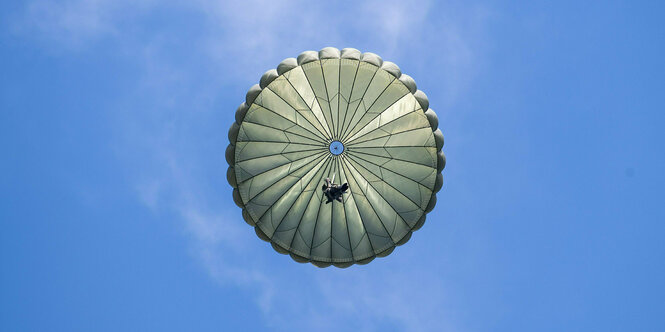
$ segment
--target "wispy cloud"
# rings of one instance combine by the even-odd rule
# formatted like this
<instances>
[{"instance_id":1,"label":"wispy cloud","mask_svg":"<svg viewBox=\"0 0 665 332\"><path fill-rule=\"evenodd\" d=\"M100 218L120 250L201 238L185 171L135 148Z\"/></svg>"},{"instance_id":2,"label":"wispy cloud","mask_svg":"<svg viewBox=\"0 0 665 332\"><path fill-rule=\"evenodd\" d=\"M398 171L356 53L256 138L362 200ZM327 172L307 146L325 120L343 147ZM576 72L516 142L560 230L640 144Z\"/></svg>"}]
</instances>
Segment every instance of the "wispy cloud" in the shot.
<instances>
[{"instance_id":1,"label":"wispy cloud","mask_svg":"<svg viewBox=\"0 0 665 332\"><path fill-rule=\"evenodd\" d=\"M122 21L130 20L140 14L151 6L151 0L129 1L121 0L117 1L97 0L68 0L57 2L41 0L34 0L27 3L23 15L16 17L12 25L17 32L33 36L54 44L56 48L76 49L85 48L91 43L105 37L119 37L122 33ZM129 8L133 10L125 10Z\"/></svg>"},{"instance_id":2,"label":"wispy cloud","mask_svg":"<svg viewBox=\"0 0 665 332\"><path fill-rule=\"evenodd\" d=\"M477 50L487 12L483 9L440 8L433 14L434 2L383 1L343 2L333 5L301 1L159 1L72 0L59 3L37 0L28 4L17 24L18 33L28 33L48 42L46 47L74 52L108 42L118 47L117 51L139 68L134 93L117 102L116 139L118 154L136 169L135 174L137 199L156 213L174 215L183 222L183 229L192 239L192 252L209 274L222 285L242 287L254 295L267 324L284 329L331 326L341 317L359 330L373 330L387 321L406 330L431 330L452 329L454 321L446 304L446 290L438 276L420 269L395 271L382 264L344 270L329 269L323 272L310 266L297 265L297 275L291 270L296 263L276 254L239 220L239 213L230 201L230 191L225 181L225 163L223 159L227 127L232 120L234 107L242 101L244 92L265 70L275 67L283 58L293 56L306 49L318 49L325 46L353 47L378 53L388 60L420 59L408 67L424 76L432 71L441 76L429 79L445 86L435 94L452 101L469 83L481 61ZM170 27L160 32L150 33L151 26L142 22L156 13L185 12L198 22L194 31L189 27ZM219 100L220 89L234 90L234 101ZM292 306L278 306L286 297L300 302Z\"/></svg>"}]
</instances>

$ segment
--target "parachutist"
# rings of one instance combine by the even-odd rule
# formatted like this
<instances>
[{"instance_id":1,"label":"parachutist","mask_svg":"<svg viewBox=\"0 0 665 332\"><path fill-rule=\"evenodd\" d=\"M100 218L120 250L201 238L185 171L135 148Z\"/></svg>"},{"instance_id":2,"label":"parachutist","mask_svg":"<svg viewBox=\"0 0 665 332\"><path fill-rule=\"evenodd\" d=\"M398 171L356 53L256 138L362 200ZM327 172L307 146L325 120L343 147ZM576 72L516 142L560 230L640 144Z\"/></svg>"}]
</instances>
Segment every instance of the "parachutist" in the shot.
<instances>
[{"instance_id":1,"label":"parachutist","mask_svg":"<svg viewBox=\"0 0 665 332\"><path fill-rule=\"evenodd\" d=\"M334 175L332 182L329 177L324 180L325 182L322 187L322 191L324 191L324 195L328 198L326 204L330 203L334 200L341 202L343 202L342 196L348 189L348 182L341 185L333 183L334 179Z\"/></svg>"}]
</instances>

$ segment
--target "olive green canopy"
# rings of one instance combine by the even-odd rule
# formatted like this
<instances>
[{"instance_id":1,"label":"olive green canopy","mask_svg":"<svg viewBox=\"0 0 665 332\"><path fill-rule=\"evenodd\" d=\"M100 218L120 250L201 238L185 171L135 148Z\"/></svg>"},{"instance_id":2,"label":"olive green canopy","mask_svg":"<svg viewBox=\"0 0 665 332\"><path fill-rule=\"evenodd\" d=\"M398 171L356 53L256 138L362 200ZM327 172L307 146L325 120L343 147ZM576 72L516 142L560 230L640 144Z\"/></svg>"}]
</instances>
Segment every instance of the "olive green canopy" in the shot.
<instances>
[{"instance_id":1,"label":"olive green canopy","mask_svg":"<svg viewBox=\"0 0 665 332\"><path fill-rule=\"evenodd\" d=\"M442 152L443 139L436 114L430 109L426 95L416 88L414 80L401 72L395 63L384 61L377 55L352 49L339 50L329 47L318 52L307 51L294 58L288 58L262 76L259 84L252 87L236 113L236 122L231 126L226 157L230 166L227 175L229 183L234 187L233 199L241 207L245 221L255 228L258 237L270 242L276 251L289 254L298 262L311 262L320 267L332 265L346 267L355 263L364 264L379 256L389 255L395 247L408 241L412 232L423 225L426 213L432 210L443 181L441 173L446 160ZM348 183L349 189L342 202L327 203L321 188L325 178L334 178L336 184Z\"/></svg>"}]
</instances>

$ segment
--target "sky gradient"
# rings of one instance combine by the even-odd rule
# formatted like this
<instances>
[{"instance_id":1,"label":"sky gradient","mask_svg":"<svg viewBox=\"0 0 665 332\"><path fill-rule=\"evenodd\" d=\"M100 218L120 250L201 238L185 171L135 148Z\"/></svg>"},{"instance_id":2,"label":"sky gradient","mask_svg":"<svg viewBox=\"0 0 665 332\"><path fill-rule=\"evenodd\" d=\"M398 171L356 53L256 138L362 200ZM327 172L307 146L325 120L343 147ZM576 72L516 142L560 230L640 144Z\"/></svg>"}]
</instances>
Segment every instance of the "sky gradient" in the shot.
<instances>
[{"instance_id":1,"label":"sky gradient","mask_svg":"<svg viewBox=\"0 0 665 332\"><path fill-rule=\"evenodd\" d=\"M665 121L664 4L656 1L534 1L522 4L512 1L343 1L332 3L298 1L187 1L36 0L0 3L0 147L5 151L0 166L0 326L2 331L296 331L665 331L665 226L663 125ZM436 208L407 244L365 266L319 269L277 253L245 224L226 180L227 131L248 88L285 58L328 46L373 52L398 65L426 92L445 138L446 169Z\"/></svg>"}]
</instances>

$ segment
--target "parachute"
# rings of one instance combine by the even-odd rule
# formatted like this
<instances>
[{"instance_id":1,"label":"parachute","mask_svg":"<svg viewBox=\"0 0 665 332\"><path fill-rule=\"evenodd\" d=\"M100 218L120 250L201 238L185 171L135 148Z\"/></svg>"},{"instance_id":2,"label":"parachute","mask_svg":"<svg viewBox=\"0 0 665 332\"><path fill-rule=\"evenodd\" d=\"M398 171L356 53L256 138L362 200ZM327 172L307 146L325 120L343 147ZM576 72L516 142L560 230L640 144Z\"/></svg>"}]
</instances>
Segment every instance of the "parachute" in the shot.
<instances>
[{"instance_id":1,"label":"parachute","mask_svg":"<svg viewBox=\"0 0 665 332\"><path fill-rule=\"evenodd\" d=\"M435 112L429 108L429 101L410 76L402 74L398 66L372 53L364 53L352 48L339 49L328 47L318 52L307 51L294 58L288 58L262 76L259 84L252 86L247 93L245 102L239 106L229 133L230 144L226 151L228 181L233 188L233 200L242 210L243 219L254 228L259 238L269 242L277 252L290 255L297 262L310 262L319 267L335 266L342 268L355 264L367 264L375 258L389 255L395 247L407 243L413 231L422 227L426 214L435 207L437 192L442 188L445 157L441 150L444 143ZM330 178L349 187L340 197L328 205L322 186Z\"/></svg>"}]
</instances>

